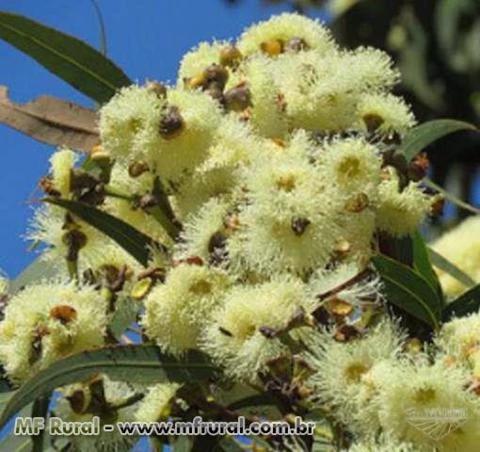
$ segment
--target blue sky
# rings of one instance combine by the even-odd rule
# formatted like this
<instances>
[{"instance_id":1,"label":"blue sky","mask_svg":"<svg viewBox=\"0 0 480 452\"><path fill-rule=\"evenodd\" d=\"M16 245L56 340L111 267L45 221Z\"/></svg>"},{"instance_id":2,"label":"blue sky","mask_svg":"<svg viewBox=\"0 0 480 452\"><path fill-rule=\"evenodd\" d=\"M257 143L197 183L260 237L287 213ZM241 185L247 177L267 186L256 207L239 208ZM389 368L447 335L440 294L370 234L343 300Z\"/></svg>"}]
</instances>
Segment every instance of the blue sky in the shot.
<instances>
[{"instance_id":1,"label":"blue sky","mask_svg":"<svg viewBox=\"0 0 480 452\"><path fill-rule=\"evenodd\" d=\"M138 0L99 0L106 26L108 38L108 54L133 80L142 82L147 78L162 80L174 80L181 56L198 42L214 38L223 39L237 35L252 22L268 18L271 14L284 10L285 6L268 6L257 0L245 0L238 6L229 8L223 0ZM10 278L14 277L35 257L35 253L27 251L28 243L21 238L27 228L35 203L32 194L40 177L46 173L48 166L48 159L54 148L39 143L0 124L0 140L3 172L0 177L0 218L4 218L0 230L0 267ZM8 86L12 100L19 102L25 102L41 94L49 94L89 106L92 102L26 56L0 40L0 84ZM0 6L2 10L21 14L73 35L97 47L100 42L99 26L91 0L2 0Z\"/></svg>"}]
</instances>

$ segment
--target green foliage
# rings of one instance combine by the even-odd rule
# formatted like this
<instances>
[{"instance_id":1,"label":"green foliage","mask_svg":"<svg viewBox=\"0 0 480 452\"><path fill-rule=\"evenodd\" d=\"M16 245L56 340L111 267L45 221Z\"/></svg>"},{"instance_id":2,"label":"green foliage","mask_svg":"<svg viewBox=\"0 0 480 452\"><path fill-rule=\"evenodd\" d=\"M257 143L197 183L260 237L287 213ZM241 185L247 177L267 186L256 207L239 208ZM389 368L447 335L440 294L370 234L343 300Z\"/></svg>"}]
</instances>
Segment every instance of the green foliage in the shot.
<instances>
[{"instance_id":1,"label":"green foliage","mask_svg":"<svg viewBox=\"0 0 480 452\"><path fill-rule=\"evenodd\" d=\"M105 234L117 243L143 265L147 267L150 254L149 250L153 247L165 250L162 245L157 243L151 238L142 233L123 221L105 212L83 203L69 200L51 198L46 200L46 202L62 207Z\"/></svg>"},{"instance_id":2,"label":"green foliage","mask_svg":"<svg viewBox=\"0 0 480 452\"><path fill-rule=\"evenodd\" d=\"M476 284L476 282L468 275L458 268L458 267L431 248L428 248L428 252L431 260L434 266L447 273L451 276L456 279L463 284L468 287Z\"/></svg>"},{"instance_id":3,"label":"green foliage","mask_svg":"<svg viewBox=\"0 0 480 452\"><path fill-rule=\"evenodd\" d=\"M7 404L0 419L0 428L2 428L8 420L25 406L30 403L59 387L80 381L99 373L104 373L113 378L124 379L131 382L149 384L164 381L190 382L207 379L212 376L218 369L210 363L202 353L193 351L183 359L179 360L161 353L157 346L149 345L131 345L105 348L73 355L58 361L29 380L16 392Z\"/></svg>"},{"instance_id":4,"label":"green foliage","mask_svg":"<svg viewBox=\"0 0 480 452\"><path fill-rule=\"evenodd\" d=\"M444 309L442 317L444 322L449 321L453 317L461 317L478 312L480 309L480 285L477 285L461 295L453 301Z\"/></svg>"},{"instance_id":5,"label":"green foliage","mask_svg":"<svg viewBox=\"0 0 480 452\"><path fill-rule=\"evenodd\" d=\"M414 269L424 278L439 295L442 299L443 295L439 280L433 268L428 251L427 247L424 240L418 230L413 237L413 256L414 254L413 265Z\"/></svg>"},{"instance_id":6,"label":"green foliage","mask_svg":"<svg viewBox=\"0 0 480 452\"><path fill-rule=\"evenodd\" d=\"M49 262L44 261L39 257L33 261L30 265L26 267L16 279L12 281L9 287L10 294L14 294L20 290L27 285L32 283L37 282L43 279L48 279L56 276L58 270L54 264Z\"/></svg>"},{"instance_id":7,"label":"green foliage","mask_svg":"<svg viewBox=\"0 0 480 452\"><path fill-rule=\"evenodd\" d=\"M384 283L388 302L392 303L418 319L430 325L436 330L438 330L443 305L443 301L438 294L421 274L398 262L386 256L381 255L373 256L373 262Z\"/></svg>"},{"instance_id":8,"label":"green foliage","mask_svg":"<svg viewBox=\"0 0 480 452\"><path fill-rule=\"evenodd\" d=\"M19 15L4 12L0 12L0 38L4 40L33 58L43 66L84 94L98 102L103 103L109 100L119 88L131 84L130 80L115 64L89 45L78 39Z\"/></svg>"},{"instance_id":9,"label":"green foliage","mask_svg":"<svg viewBox=\"0 0 480 452\"><path fill-rule=\"evenodd\" d=\"M416 155L428 146L443 137L457 131L466 130L476 130L475 126L466 122L447 119L441 119L437 120L431 121L422 124L412 129L406 136L400 148L404 153L408 161L413 159Z\"/></svg>"}]
</instances>

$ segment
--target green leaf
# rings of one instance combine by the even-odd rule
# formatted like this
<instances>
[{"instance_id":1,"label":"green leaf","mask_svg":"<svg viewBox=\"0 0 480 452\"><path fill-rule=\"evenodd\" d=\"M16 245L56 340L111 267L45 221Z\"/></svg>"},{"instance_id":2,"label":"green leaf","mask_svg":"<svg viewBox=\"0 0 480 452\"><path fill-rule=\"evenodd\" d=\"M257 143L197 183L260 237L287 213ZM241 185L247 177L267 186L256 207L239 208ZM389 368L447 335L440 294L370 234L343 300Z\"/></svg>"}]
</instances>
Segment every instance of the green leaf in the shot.
<instances>
[{"instance_id":1,"label":"green leaf","mask_svg":"<svg viewBox=\"0 0 480 452\"><path fill-rule=\"evenodd\" d=\"M30 452L32 448L32 442L30 436L18 436L11 433L0 441L0 450L11 452Z\"/></svg>"},{"instance_id":2,"label":"green leaf","mask_svg":"<svg viewBox=\"0 0 480 452\"><path fill-rule=\"evenodd\" d=\"M480 308L480 283L461 295L456 299L447 305L448 306L444 309L442 317L444 322L448 321L454 317L463 317L473 313L479 312Z\"/></svg>"},{"instance_id":3,"label":"green leaf","mask_svg":"<svg viewBox=\"0 0 480 452\"><path fill-rule=\"evenodd\" d=\"M64 208L90 225L107 235L144 266L147 266L150 253L149 248L155 247L161 249L166 252L166 248L120 219L113 216L101 210L81 202L62 199L49 198L44 201Z\"/></svg>"},{"instance_id":4,"label":"green leaf","mask_svg":"<svg viewBox=\"0 0 480 452\"><path fill-rule=\"evenodd\" d=\"M103 103L108 101L118 89L132 83L122 70L92 47L80 40L22 16L5 12L0 12L0 38L32 57L43 66L84 94L98 102Z\"/></svg>"},{"instance_id":5,"label":"green leaf","mask_svg":"<svg viewBox=\"0 0 480 452\"><path fill-rule=\"evenodd\" d=\"M163 381L189 382L207 379L219 370L209 362L205 355L199 352L192 351L180 360L164 354L154 345L128 345L97 349L97 350L79 353L58 361L25 382L10 400L2 414L0 421L0 429L4 426L6 422L27 404L59 387L87 379L98 373L104 373L115 379L142 384L150 384Z\"/></svg>"},{"instance_id":6,"label":"green leaf","mask_svg":"<svg viewBox=\"0 0 480 452\"><path fill-rule=\"evenodd\" d=\"M251 407L255 408L261 406L266 406L275 405L274 400L266 394L256 394L236 401L228 405L228 409L233 410L233 411L242 409L247 407Z\"/></svg>"},{"instance_id":7,"label":"green leaf","mask_svg":"<svg viewBox=\"0 0 480 452\"><path fill-rule=\"evenodd\" d=\"M437 331L439 327L439 319L441 315L443 305L442 301L426 280L418 273L406 266L390 258L381 255L377 255L372 258L374 264L384 283L388 302L392 303L399 307L418 319L430 325Z\"/></svg>"},{"instance_id":8,"label":"green leaf","mask_svg":"<svg viewBox=\"0 0 480 452\"><path fill-rule=\"evenodd\" d=\"M416 155L428 146L439 139L454 132L462 130L477 130L475 126L466 122L447 119L441 119L437 120L431 121L422 124L412 129L406 136L400 148L405 155L408 161L412 160Z\"/></svg>"},{"instance_id":9,"label":"green leaf","mask_svg":"<svg viewBox=\"0 0 480 452\"><path fill-rule=\"evenodd\" d=\"M4 392L0 393L0 410L3 410L5 406L13 396L15 393L15 391L10 391L8 392Z\"/></svg>"},{"instance_id":10,"label":"green leaf","mask_svg":"<svg viewBox=\"0 0 480 452\"><path fill-rule=\"evenodd\" d=\"M48 415L48 411L49 407L51 394L43 395L39 397L34 401L31 414L32 418L38 417L42 417L47 420ZM33 444L32 452L43 452L43 447L45 434L45 430L43 428L38 435L32 436L32 440Z\"/></svg>"},{"instance_id":11,"label":"green leaf","mask_svg":"<svg viewBox=\"0 0 480 452\"><path fill-rule=\"evenodd\" d=\"M58 273L58 267L53 263L45 261L39 257L26 267L18 277L10 283L9 288L10 293L14 294L30 283L41 281L43 279L49 279L55 277Z\"/></svg>"},{"instance_id":12,"label":"green leaf","mask_svg":"<svg viewBox=\"0 0 480 452\"><path fill-rule=\"evenodd\" d=\"M431 261L434 266L448 274L452 277L456 279L467 287L474 286L477 282L467 274L460 269L454 264L433 249L429 247L428 251Z\"/></svg>"},{"instance_id":13,"label":"green leaf","mask_svg":"<svg viewBox=\"0 0 480 452\"><path fill-rule=\"evenodd\" d=\"M140 310L142 305L140 302L129 297L121 297L116 300L115 304L116 308L109 323L109 329L113 335L118 340L120 340L126 329L134 323Z\"/></svg>"},{"instance_id":14,"label":"green leaf","mask_svg":"<svg viewBox=\"0 0 480 452\"><path fill-rule=\"evenodd\" d=\"M435 272L431 263L427 247L423 238L418 230L417 230L413 236L413 256L414 254L413 266L416 271L425 278L435 292L443 299L443 294L438 277Z\"/></svg>"}]
</instances>

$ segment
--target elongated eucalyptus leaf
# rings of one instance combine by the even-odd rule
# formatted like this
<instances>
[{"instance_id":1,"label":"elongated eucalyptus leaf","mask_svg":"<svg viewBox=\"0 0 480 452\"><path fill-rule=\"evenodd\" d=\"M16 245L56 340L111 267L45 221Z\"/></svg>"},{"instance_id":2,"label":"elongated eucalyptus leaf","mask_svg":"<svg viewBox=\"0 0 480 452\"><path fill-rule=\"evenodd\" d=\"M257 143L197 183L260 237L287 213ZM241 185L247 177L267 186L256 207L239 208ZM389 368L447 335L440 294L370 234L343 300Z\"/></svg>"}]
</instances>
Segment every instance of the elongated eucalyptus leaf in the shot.
<instances>
[{"instance_id":1,"label":"elongated eucalyptus leaf","mask_svg":"<svg viewBox=\"0 0 480 452\"><path fill-rule=\"evenodd\" d=\"M28 436L18 436L11 433L0 440L0 450L4 451L13 452L31 452L32 448L32 439Z\"/></svg>"},{"instance_id":2,"label":"elongated eucalyptus leaf","mask_svg":"<svg viewBox=\"0 0 480 452\"><path fill-rule=\"evenodd\" d=\"M5 12L0 12L0 38L33 58L40 64L84 94L100 103L107 102L119 88L131 84L129 78L112 62L92 47L80 40L22 16Z\"/></svg>"},{"instance_id":3,"label":"elongated eucalyptus leaf","mask_svg":"<svg viewBox=\"0 0 480 452\"><path fill-rule=\"evenodd\" d=\"M425 279L438 294L443 301L443 294L439 280L433 268L425 241L417 229L413 237L413 256L414 254L413 266L416 271L425 278Z\"/></svg>"},{"instance_id":4,"label":"elongated eucalyptus leaf","mask_svg":"<svg viewBox=\"0 0 480 452\"><path fill-rule=\"evenodd\" d=\"M167 380L172 381L185 382L203 380L212 376L218 369L210 363L203 354L193 351L180 360L161 353L157 346L149 345L129 345L105 348L73 355L59 361L39 373L24 383L7 404L0 419L0 429L4 426L7 421L27 404L61 386L84 380L98 373L104 373L115 379L144 384L150 384Z\"/></svg>"},{"instance_id":5,"label":"elongated eucalyptus leaf","mask_svg":"<svg viewBox=\"0 0 480 452\"><path fill-rule=\"evenodd\" d=\"M477 130L474 125L461 121L446 119L440 119L438 120L430 121L414 128L408 133L403 142L401 148L405 155L407 160L411 160L416 155L428 146L439 139L454 132L462 130Z\"/></svg>"},{"instance_id":6,"label":"elongated eucalyptus leaf","mask_svg":"<svg viewBox=\"0 0 480 452\"><path fill-rule=\"evenodd\" d=\"M275 405L274 399L265 394L255 394L257 395L250 396L243 399L238 400L230 404L228 408L232 410L238 410L243 408L252 407L254 408L262 406L268 406Z\"/></svg>"},{"instance_id":7,"label":"elongated eucalyptus leaf","mask_svg":"<svg viewBox=\"0 0 480 452\"><path fill-rule=\"evenodd\" d=\"M51 393L47 395L43 395L39 397L34 401L31 414L32 418L39 417L43 417L45 420L48 416L48 413ZM33 446L32 448L32 452L42 452L44 448L43 445L44 444L45 430L41 430L39 434L32 437Z\"/></svg>"},{"instance_id":8,"label":"elongated eucalyptus leaf","mask_svg":"<svg viewBox=\"0 0 480 452\"><path fill-rule=\"evenodd\" d=\"M461 317L466 316L470 314L475 313L480 311L480 283L461 295L456 299L447 305L443 312L443 321L449 321L453 317Z\"/></svg>"},{"instance_id":9,"label":"elongated eucalyptus leaf","mask_svg":"<svg viewBox=\"0 0 480 452\"><path fill-rule=\"evenodd\" d=\"M420 274L406 266L390 258L381 255L373 256L373 262L384 284L388 302L392 303L399 307L418 319L430 325L436 330L439 328L439 320L442 312L443 302L438 295L430 285Z\"/></svg>"},{"instance_id":10,"label":"elongated eucalyptus leaf","mask_svg":"<svg viewBox=\"0 0 480 452\"><path fill-rule=\"evenodd\" d=\"M96 125L96 112L85 107L50 96L41 96L25 104L17 104L8 99L8 90L6 86L0 85L0 122L21 132L39 141L57 146L65 146L75 149L89 152L100 140Z\"/></svg>"},{"instance_id":11,"label":"elongated eucalyptus leaf","mask_svg":"<svg viewBox=\"0 0 480 452\"><path fill-rule=\"evenodd\" d=\"M84 221L94 227L108 236L135 258L142 265L147 266L149 257L149 248L152 247L162 248L165 252L166 249L149 237L131 226L120 219L87 204L75 201L53 198L49 198L44 201L64 208Z\"/></svg>"},{"instance_id":12,"label":"elongated eucalyptus leaf","mask_svg":"<svg viewBox=\"0 0 480 452\"><path fill-rule=\"evenodd\" d=\"M428 252L432 263L434 266L448 274L452 277L456 279L467 287L474 286L477 282L447 259L433 249L428 247Z\"/></svg>"},{"instance_id":13,"label":"elongated eucalyptus leaf","mask_svg":"<svg viewBox=\"0 0 480 452\"><path fill-rule=\"evenodd\" d=\"M58 268L54 264L47 261L43 261L40 256L31 263L31 264L27 266L17 278L11 282L9 289L10 293L14 294L27 285L35 282L39 282L43 279L49 279L55 277L58 273Z\"/></svg>"}]
</instances>

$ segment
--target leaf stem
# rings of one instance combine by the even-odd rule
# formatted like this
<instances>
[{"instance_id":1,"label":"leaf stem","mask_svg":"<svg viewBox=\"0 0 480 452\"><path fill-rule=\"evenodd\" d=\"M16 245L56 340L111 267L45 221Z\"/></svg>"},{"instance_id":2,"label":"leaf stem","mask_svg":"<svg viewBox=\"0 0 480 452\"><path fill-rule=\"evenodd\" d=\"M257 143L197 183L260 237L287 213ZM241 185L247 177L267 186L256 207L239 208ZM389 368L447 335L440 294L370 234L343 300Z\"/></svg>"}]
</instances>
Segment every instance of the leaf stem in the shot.
<instances>
[{"instance_id":1,"label":"leaf stem","mask_svg":"<svg viewBox=\"0 0 480 452\"><path fill-rule=\"evenodd\" d=\"M466 210L475 214L480 214L480 209L477 208L453 195L437 184L430 179L425 177L424 182L425 184L441 193L445 198L458 206Z\"/></svg>"}]
</instances>

